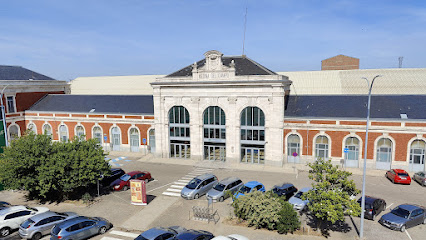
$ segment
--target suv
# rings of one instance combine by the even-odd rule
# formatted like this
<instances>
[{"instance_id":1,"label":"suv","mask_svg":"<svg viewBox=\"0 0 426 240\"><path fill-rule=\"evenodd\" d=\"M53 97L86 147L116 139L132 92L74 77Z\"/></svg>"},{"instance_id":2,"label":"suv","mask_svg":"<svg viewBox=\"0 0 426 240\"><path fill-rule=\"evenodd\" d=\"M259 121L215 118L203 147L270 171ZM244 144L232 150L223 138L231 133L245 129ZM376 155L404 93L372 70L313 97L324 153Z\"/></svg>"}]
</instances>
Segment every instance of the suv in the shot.
<instances>
[{"instance_id":1,"label":"suv","mask_svg":"<svg viewBox=\"0 0 426 240\"><path fill-rule=\"evenodd\" d=\"M229 177L224 179L218 183L208 192L206 196L208 200L218 201L221 202L225 199L229 197L239 190L243 185L243 182L237 177ZM226 194L229 190L230 194Z\"/></svg>"},{"instance_id":2,"label":"suv","mask_svg":"<svg viewBox=\"0 0 426 240\"><path fill-rule=\"evenodd\" d=\"M378 198L367 196L365 196L365 211L364 218L366 218L374 221L376 216L386 209L386 204L385 200ZM362 198L363 197L359 198L357 202L361 205Z\"/></svg>"},{"instance_id":3,"label":"suv","mask_svg":"<svg viewBox=\"0 0 426 240\"><path fill-rule=\"evenodd\" d=\"M181 193L181 197L185 199L197 199L201 196L207 193L213 186L217 184L218 180L216 176L212 174L208 173L201 175L194 178L182 189Z\"/></svg>"},{"instance_id":4,"label":"suv","mask_svg":"<svg viewBox=\"0 0 426 240\"><path fill-rule=\"evenodd\" d=\"M274 193L281 197L282 196L286 197L285 198L285 200L287 200L295 194L298 190L293 184L289 183L284 183L280 185L275 185L272 190Z\"/></svg>"},{"instance_id":5,"label":"suv","mask_svg":"<svg viewBox=\"0 0 426 240\"><path fill-rule=\"evenodd\" d=\"M45 207L36 207L34 208L26 206L9 206L11 207L0 209L0 237L5 237L10 234L12 229L18 229L20 224L29 218L37 214L43 213L48 211L49 209Z\"/></svg>"},{"instance_id":6,"label":"suv","mask_svg":"<svg viewBox=\"0 0 426 240\"><path fill-rule=\"evenodd\" d=\"M120 168L111 168L111 170L109 174L109 176L101 176L101 178L99 182L100 187L104 192L108 191L111 183L125 174L125 171Z\"/></svg>"}]
</instances>

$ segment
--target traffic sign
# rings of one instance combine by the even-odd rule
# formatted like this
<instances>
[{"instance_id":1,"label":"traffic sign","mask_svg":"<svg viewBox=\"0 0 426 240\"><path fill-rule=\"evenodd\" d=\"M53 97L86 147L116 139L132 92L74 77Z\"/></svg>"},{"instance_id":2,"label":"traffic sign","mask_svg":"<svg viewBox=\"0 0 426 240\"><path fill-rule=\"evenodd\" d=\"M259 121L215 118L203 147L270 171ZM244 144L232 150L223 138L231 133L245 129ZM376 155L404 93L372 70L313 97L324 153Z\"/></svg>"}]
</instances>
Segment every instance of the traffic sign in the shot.
<instances>
[{"instance_id":1,"label":"traffic sign","mask_svg":"<svg viewBox=\"0 0 426 240\"><path fill-rule=\"evenodd\" d=\"M349 150L349 148L344 148L344 152L347 153Z\"/></svg>"},{"instance_id":2,"label":"traffic sign","mask_svg":"<svg viewBox=\"0 0 426 240\"><path fill-rule=\"evenodd\" d=\"M143 145L146 145L147 141L147 139L145 138L141 139L143 140Z\"/></svg>"},{"instance_id":3,"label":"traffic sign","mask_svg":"<svg viewBox=\"0 0 426 240\"><path fill-rule=\"evenodd\" d=\"M293 152L292 156L293 155L295 157L299 156L298 155L297 152Z\"/></svg>"}]
</instances>

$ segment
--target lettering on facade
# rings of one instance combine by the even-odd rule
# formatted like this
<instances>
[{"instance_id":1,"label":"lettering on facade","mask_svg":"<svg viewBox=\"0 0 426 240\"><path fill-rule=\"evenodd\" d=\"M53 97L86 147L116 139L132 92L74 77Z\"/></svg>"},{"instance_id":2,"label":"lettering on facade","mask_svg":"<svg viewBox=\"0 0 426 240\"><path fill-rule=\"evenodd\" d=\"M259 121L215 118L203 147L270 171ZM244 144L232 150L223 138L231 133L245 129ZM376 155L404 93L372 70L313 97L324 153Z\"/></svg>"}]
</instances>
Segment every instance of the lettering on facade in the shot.
<instances>
[{"instance_id":1,"label":"lettering on facade","mask_svg":"<svg viewBox=\"0 0 426 240\"><path fill-rule=\"evenodd\" d=\"M229 73L225 72L216 72L218 73L213 72L211 73L199 73L199 79L214 79L225 78L229 78Z\"/></svg>"}]
</instances>

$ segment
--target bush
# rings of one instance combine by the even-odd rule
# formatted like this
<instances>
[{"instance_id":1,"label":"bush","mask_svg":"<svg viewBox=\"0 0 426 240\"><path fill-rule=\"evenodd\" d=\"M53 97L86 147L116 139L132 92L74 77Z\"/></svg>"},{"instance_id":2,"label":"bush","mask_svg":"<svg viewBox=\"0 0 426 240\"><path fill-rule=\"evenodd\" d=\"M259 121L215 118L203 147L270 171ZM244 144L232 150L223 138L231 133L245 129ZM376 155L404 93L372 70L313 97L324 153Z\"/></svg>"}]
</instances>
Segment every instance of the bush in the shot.
<instances>
[{"instance_id":1,"label":"bush","mask_svg":"<svg viewBox=\"0 0 426 240\"><path fill-rule=\"evenodd\" d=\"M269 230L279 230L279 233L284 233L291 232L300 227L300 223L298 220L297 214L289 203L280 198L275 194L271 192L264 193L257 191L255 191L240 197L233 202L234 212L237 217L241 219L246 220L249 225L258 228L265 228Z\"/></svg>"}]
</instances>

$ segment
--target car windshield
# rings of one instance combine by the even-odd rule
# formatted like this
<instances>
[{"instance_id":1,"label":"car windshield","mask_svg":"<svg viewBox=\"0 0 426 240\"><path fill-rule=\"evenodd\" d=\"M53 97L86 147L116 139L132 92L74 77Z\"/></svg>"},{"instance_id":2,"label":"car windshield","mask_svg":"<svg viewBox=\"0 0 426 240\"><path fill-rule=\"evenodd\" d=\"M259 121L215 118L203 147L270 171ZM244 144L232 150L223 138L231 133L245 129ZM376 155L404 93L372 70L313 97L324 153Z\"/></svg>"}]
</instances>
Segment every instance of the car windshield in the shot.
<instances>
[{"instance_id":1,"label":"car windshield","mask_svg":"<svg viewBox=\"0 0 426 240\"><path fill-rule=\"evenodd\" d=\"M27 219L27 220L23 222L20 226L25 229L27 229L30 225L34 223L34 221L30 219Z\"/></svg>"},{"instance_id":2,"label":"car windshield","mask_svg":"<svg viewBox=\"0 0 426 240\"><path fill-rule=\"evenodd\" d=\"M294 197L297 198L301 199L301 195L302 196L304 192L299 191Z\"/></svg>"},{"instance_id":3,"label":"car windshield","mask_svg":"<svg viewBox=\"0 0 426 240\"><path fill-rule=\"evenodd\" d=\"M52 233L56 235L58 235L58 234L61 230L57 225L52 229Z\"/></svg>"},{"instance_id":4,"label":"car windshield","mask_svg":"<svg viewBox=\"0 0 426 240\"><path fill-rule=\"evenodd\" d=\"M398 207L394 209L390 212L393 213L393 214L398 216L401 217L405 218L407 219L410 213L409 211Z\"/></svg>"},{"instance_id":5,"label":"car windshield","mask_svg":"<svg viewBox=\"0 0 426 240\"><path fill-rule=\"evenodd\" d=\"M409 175L406 173L398 173L398 177L399 176L405 177Z\"/></svg>"},{"instance_id":6,"label":"car windshield","mask_svg":"<svg viewBox=\"0 0 426 240\"><path fill-rule=\"evenodd\" d=\"M222 183L219 183L215 185L214 188L216 190L221 192L225 189L225 185L221 184Z\"/></svg>"},{"instance_id":7,"label":"car windshield","mask_svg":"<svg viewBox=\"0 0 426 240\"><path fill-rule=\"evenodd\" d=\"M368 203L365 203L365 209L369 210L374 208L372 206L372 205Z\"/></svg>"},{"instance_id":8,"label":"car windshield","mask_svg":"<svg viewBox=\"0 0 426 240\"><path fill-rule=\"evenodd\" d=\"M251 190L251 188L246 186L243 186L239 191L239 192L244 193L249 193Z\"/></svg>"},{"instance_id":9,"label":"car windshield","mask_svg":"<svg viewBox=\"0 0 426 240\"><path fill-rule=\"evenodd\" d=\"M132 177L130 175L126 174L122 176L119 178L123 181L127 181Z\"/></svg>"},{"instance_id":10,"label":"car windshield","mask_svg":"<svg viewBox=\"0 0 426 240\"><path fill-rule=\"evenodd\" d=\"M189 189L194 189L198 186L201 181L200 179L196 178L193 179L185 186Z\"/></svg>"},{"instance_id":11,"label":"car windshield","mask_svg":"<svg viewBox=\"0 0 426 240\"><path fill-rule=\"evenodd\" d=\"M26 209L37 212L38 210L34 208L26 206Z\"/></svg>"}]
</instances>

